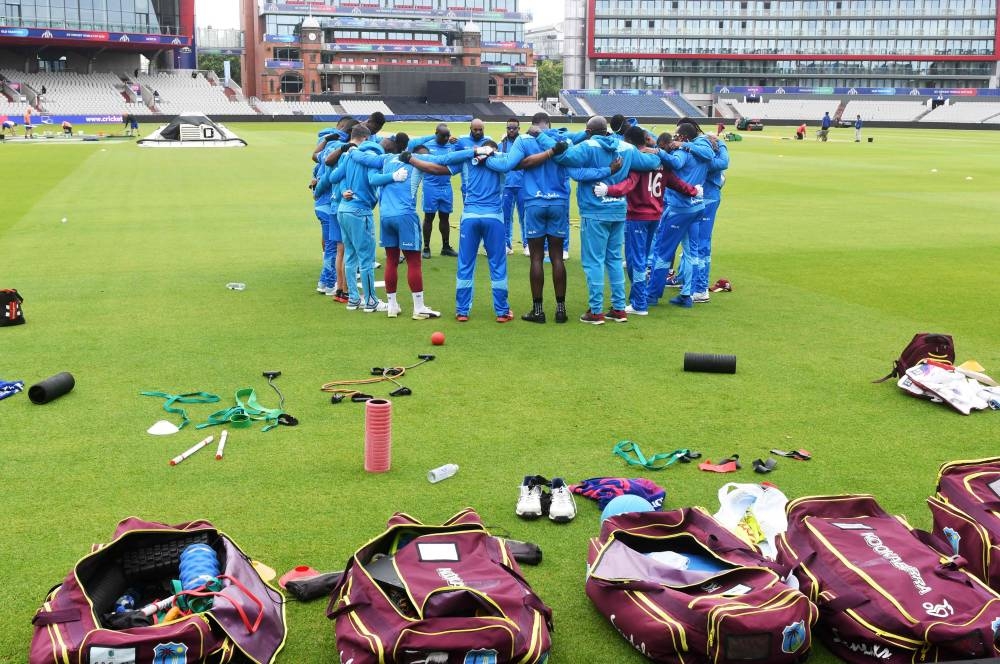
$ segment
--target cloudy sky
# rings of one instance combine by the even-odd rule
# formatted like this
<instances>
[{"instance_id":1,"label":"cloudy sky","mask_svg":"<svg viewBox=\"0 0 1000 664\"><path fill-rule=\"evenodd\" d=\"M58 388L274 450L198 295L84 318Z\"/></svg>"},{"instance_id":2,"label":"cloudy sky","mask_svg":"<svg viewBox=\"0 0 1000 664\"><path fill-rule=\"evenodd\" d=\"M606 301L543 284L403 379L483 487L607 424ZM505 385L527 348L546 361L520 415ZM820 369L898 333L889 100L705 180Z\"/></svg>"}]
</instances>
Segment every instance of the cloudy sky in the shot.
<instances>
[{"instance_id":1,"label":"cloudy sky","mask_svg":"<svg viewBox=\"0 0 1000 664\"><path fill-rule=\"evenodd\" d=\"M239 19L238 14L239 0L196 0L196 18L199 27L211 26L217 28L239 28ZM564 0L521 0L522 11L530 12L534 17L534 22L541 24L553 23L562 20L564 11ZM244 0L250 2L255 0Z\"/></svg>"}]
</instances>

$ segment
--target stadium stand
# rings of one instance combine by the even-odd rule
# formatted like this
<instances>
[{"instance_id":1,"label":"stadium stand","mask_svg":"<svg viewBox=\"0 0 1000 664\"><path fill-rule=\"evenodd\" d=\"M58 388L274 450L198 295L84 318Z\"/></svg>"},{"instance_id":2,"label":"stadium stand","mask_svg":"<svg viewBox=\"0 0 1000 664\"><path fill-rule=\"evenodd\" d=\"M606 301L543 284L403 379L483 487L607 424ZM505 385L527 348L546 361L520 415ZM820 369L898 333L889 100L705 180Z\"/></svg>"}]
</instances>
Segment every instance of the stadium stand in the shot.
<instances>
[{"instance_id":1,"label":"stadium stand","mask_svg":"<svg viewBox=\"0 0 1000 664\"><path fill-rule=\"evenodd\" d=\"M640 95L595 95L587 97L587 103L595 113L609 117L617 114L621 114L627 117L651 117L676 118L680 117L676 111L668 105L661 97Z\"/></svg>"},{"instance_id":2,"label":"stadium stand","mask_svg":"<svg viewBox=\"0 0 1000 664\"><path fill-rule=\"evenodd\" d=\"M974 124L979 124L983 123L992 124L1000 123L1000 117L996 117L1000 112L1000 102L958 102L940 106L921 118L919 122L936 122Z\"/></svg>"},{"instance_id":3,"label":"stadium stand","mask_svg":"<svg viewBox=\"0 0 1000 664\"><path fill-rule=\"evenodd\" d=\"M588 107L585 107L579 98L573 95L563 95L563 100L567 102L575 115L579 117L588 117L594 114Z\"/></svg>"},{"instance_id":4,"label":"stadium stand","mask_svg":"<svg viewBox=\"0 0 1000 664\"><path fill-rule=\"evenodd\" d=\"M502 103L511 111L512 116L517 117L531 117L539 112L543 112L550 113L537 102L528 102L506 101Z\"/></svg>"},{"instance_id":5,"label":"stadium stand","mask_svg":"<svg viewBox=\"0 0 1000 664\"><path fill-rule=\"evenodd\" d=\"M924 102L914 101L851 100L847 104L840 117L845 121L853 121L860 114L863 121L908 122L915 121L922 114L927 112L929 108Z\"/></svg>"},{"instance_id":6,"label":"stadium stand","mask_svg":"<svg viewBox=\"0 0 1000 664\"><path fill-rule=\"evenodd\" d=\"M120 113L126 111L136 114L149 114L149 109L144 105L128 101L129 97L123 91L125 86L122 80L114 73L79 74L71 72L49 72L27 73L8 70L0 70L0 74L9 80L22 82L39 94L44 86L46 93L41 97L40 104L42 114L99 114Z\"/></svg>"},{"instance_id":7,"label":"stadium stand","mask_svg":"<svg viewBox=\"0 0 1000 664\"><path fill-rule=\"evenodd\" d=\"M668 104L678 111L681 116L696 117L705 117L705 113L691 103L681 95L677 95L665 98Z\"/></svg>"},{"instance_id":8,"label":"stadium stand","mask_svg":"<svg viewBox=\"0 0 1000 664\"><path fill-rule=\"evenodd\" d=\"M392 98L384 100L386 104L390 106L395 116L417 116L440 117L465 116L477 116L484 113L476 103L454 103L450 104L442 103L425 103L418 99ZM492 111L490 115L503 115L509 111L504 107L497 105L497 110Z\"/></svg>"},{"instance_id":9,"label":"stadium stand","mask_svg":"<svg viewBox=\"0 0 1000 664\"><path fill-rule=\"evenodd\" d=\"M840 99L807 100L799 99L773 99L763 103L749 103L734 101L732 105L742 117L766 120L819 120L826 111L834 116L840 104Z\"/></svg>"},{"instance_id":10,"label":"stadium stand","mask_svg":"<svg viewBox=\"0 0 1000 664\"><path fill-rule=\"evenodd\" d=\"M367 116L374 112L378 111L387 116L398 114L382 101L366 99L367 100L355 99L340 99L339 103L346 113L355 116Z\"/></svg>"},{"instance_id":11,"label":"stadium stand","mask_svg":"<svg viewBox=\"0 0 1000 664\"><path fill-rule=\"evenodd\" d=\"M250 104L256 107L262 113L268 115L327 115L338 114L334 106L330 102L274 101L267 102L254 99Z\"/></svg>"},{"instance_id":12,"label":"stadium stand","mask_svg":"<svg viewBox=\"0 0 1000 664\"><path fill-rule=\"evenodd\" d=\"M222 86L213 86L200 72L192 76L192 72L191 71L163 72L153 75L140 73L138 79L143 86L159 94L159 101L155 105L162 113L170 115L188 111L198 111L208 115L257 115L256 111L243 99L229 99Z\"/></svg>"}]
</instances>

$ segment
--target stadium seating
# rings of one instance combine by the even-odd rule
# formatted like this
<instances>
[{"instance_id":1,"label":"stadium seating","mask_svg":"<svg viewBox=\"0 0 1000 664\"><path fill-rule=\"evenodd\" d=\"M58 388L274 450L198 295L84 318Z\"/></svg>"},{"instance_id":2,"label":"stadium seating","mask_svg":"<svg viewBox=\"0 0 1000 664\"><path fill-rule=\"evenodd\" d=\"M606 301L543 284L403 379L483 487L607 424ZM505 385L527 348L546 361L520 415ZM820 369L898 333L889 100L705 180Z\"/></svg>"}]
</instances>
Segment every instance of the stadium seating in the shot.
<instances>
[{"instance_id":1,"label":"stadium seating","mask_svg":"<svg viewBox=\"0 0 1000 664\"><path fill-rule=\"evenodd\" d=\"M39 94L44 86L46 92L40 100L42 114L76 115L121 113L126 111L136 114L149 114L149 110L145 105L127 102L122 90L124 86L123 82L116 74L110 73L80 74L72 72L46 72L30 73L2 70L0 74L9 80L24 82Z\"/></svg>"},{"instance_id":2,"label":"stadium seating","mask_svg":"<svg viewBox=\"0 0 1000 664\"><path fill-rule=\"evenodd\" d=\"M681 95L675 95L666 98L667 102L684 116L693 117L705 117L705 113L691 103Z\"/></svg>"},{"instance_id":3,"label":"stadium seating","mask_svg":"<svg viewBox=\"0 0 1000 664\"><path fill-rule=\"evenodd\" d=\"M859 113L864 121L909 122L914 121L929 108L924 102L916 101L850 100L846 106L841 116L844 121L853 121Z\"/></svg>"},{"instance_id":4,"label":"stadium seating","mask_svg":"<svg viewBox=\"0 0 1000 664\"><path fill-rule=\"evenodd\" d=\"M993 124L1000 123L1000 118L996 117L1000 112L1000 102L959 102L940 106L921 118L919 122L938 122L975 124L984 123Z\"/></svg>"},{"instance_id":5,"label":"stadium seating","mask_svg":"<svg viewBox=\"0 0 1000 664\"><path fill-rule=\"evenodd\" d=\"M593 114L590 109L586 108L581 102L579 98L573 95L565 95L563 98L569 105L573 112L576 116L585 118L590 116Z\"/></svg>"},{"instance_id":6,"label":"stadium seating","mask_svg":"<svg viewBox=\"0 0 1000 664\"><path fill-rule=\"evenodd\" d=\"M190 70L177 72L163 72L153 75L140 73L138 79L142 85L159 94L159 100L155 105L161 112L168 115L181 113L187 111L198 111L208 115L257 115L256 111L243 99L229 100L221 86L214 86L199 73L192 77Z\"/></svg>"},{"instance_id":7,"label":"stadium seating","mask_svg":"<svg viewBox=\"0 0 1000 664\"><path fill-rule=\"evenodd\" d=\"M378 111L388 116L397 114L383 101L366 99L340 99L339 103L346 113L355 116L367 116L374 112Z\"/></svg>"},{"instance_id":8,"label":"stadium seating","mask_svg":"<svg viewBox=\"0 0 1000 664\"><path fill-rule=\"evenodd\" d=\"M7 102L4 98L0 97L0 116L8 116L14 120L20 125L22 116L29 105L30 104L22 102Z\"/></svg>"},{"instance_id":9,"label":"stadium seating","mask_svg":"<svg viewBox=\"0 0 1000 664\"><path fill-rule=\"evenodd\" d=\"M586 97L586 101L596 114L610 117L616 114L621 114L627 117L653 117L670 119L679 117L678 113L665 102L662 97L647 95L594 95Z\"/></svg>"},{"instance_id":10,"label":"stadium seating","mask_svg":"<svg viewBox=\"0 0 1000 664\"><path fill-rule=\"evenodd\" d=\"M258 100L254 100L252 104L262 113L266 115L329 115L338 114L333 104L326 102L308 102L299 101L295 102L285 101L273 101L267 102Z\"/></svg>"},{"instance_id":11,"label":"stadium seating","mask_svg":"<svg viewBox=\"0 0 1000 664\"><path fill-rule=\"evenodd\" d=\"M840 99L807 100L801 99L773 99L763 103L732 102L733 107L744 117L765 120L797 120L818 121L827 111L833 117L840 103Z\"/></svg>"},{"instance_id":12,"label":"stadium seating","mask_svg":"<svg viewBox=\"0 0 1000 664\"><path fill-rule=\"evenodd\" d=\"M540 103L536 102L503 101L503 105L510 109L513 117L531 117L539 112L549 113Z\"/></svg>"}]
</instances>

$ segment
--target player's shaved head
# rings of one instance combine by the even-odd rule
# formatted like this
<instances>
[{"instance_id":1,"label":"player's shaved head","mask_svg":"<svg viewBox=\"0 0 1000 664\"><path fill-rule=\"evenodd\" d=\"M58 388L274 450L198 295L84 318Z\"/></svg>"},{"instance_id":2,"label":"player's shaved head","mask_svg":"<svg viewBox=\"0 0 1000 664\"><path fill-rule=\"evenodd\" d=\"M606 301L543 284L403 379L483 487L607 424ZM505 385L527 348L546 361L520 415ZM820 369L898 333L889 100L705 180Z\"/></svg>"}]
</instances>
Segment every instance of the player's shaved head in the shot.
<instances>
[{"instance_id":1,"label":"player's shaved head","mask_svg":"<svg viewBox=\"0 0 1000 664\"><path fill-rule=\"evenodd\" d=\"M588 121L586 127L587 131L594 135L600 135L607 134L608 125L607 124L607 120L602 116L593 116Z\"/></svg>"},{"instance_id":2,"label":"player's shaved head","mask_svg":"<svg viewBox=\"0 0 1000 664\"><path fill-rule=\"evenodd\" d=\"M473 139L478 141L483 137L485 132L484 127L484 122L480 119L477 118L472 120L470 124L470 135Z\"/></svg>"},{"instance_id":3,"label":"player's shaved head","mask_svg":"<svg viewBox=\"0 0 1000 664\"><path fill-rule=\"evenodd\" d=\"M363 142L371 136L371 131L365 124L360 123L351 128L351 142Z\"/></svg>"}]
</instances>

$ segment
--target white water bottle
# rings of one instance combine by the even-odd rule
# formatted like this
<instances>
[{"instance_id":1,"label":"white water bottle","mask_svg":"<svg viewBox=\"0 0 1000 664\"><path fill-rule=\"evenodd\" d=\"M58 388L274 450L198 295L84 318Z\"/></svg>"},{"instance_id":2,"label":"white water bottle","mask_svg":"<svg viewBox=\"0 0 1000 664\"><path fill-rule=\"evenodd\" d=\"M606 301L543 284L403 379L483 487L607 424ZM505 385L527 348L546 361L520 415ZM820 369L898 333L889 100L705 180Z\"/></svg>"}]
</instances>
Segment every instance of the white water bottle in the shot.
<instances>
[{"instance_id":1,"label":"white water bottle","mask_svg":"<svg viewBox=\"0 0 1000 664\"><path fill-rule=\"evenodd\" d=\"M447 464L428 471L427 478L430 483L436 483L455 475L459 469L458 464Z\"/></svg>"}]
</instances>

